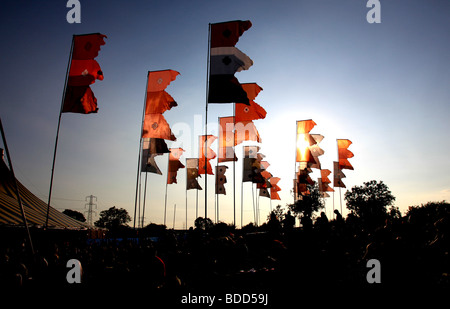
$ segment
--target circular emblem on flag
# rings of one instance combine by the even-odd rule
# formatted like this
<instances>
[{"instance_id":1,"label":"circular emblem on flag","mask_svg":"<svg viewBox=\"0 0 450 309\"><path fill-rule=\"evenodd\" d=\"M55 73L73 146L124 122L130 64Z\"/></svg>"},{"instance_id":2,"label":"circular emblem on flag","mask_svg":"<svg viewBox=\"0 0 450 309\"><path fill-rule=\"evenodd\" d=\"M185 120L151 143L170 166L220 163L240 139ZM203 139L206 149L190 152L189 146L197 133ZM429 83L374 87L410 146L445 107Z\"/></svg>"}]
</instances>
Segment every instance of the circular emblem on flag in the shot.
<instances>
[{"instance_id":1,"label":"circular emblem on flag","mask_svg":"<svg viewBox=\"0 0 450 309\"><path fill-rule=\"evenodd\" d=\"M245 107L244 110L245 113L248 113L249 112L249 108L247 107Z\"/></svg>"},{"instance_id":2,"label":"circular emblem on flag","mask_svg":"<svg viewBox=\"0 0 450 309\"><path fill-rule=\"evenodd\" d=\"M228 28L226 29L222 32L222 33L224 37L228 38L232 33Z\"/></svg>"},{"instance_id":3,"label":"circular emblem on flag","mask_svg":"<svg viewBox=\"0 0 450 309\"><path fill-rule=\"evenodd\" d=\"M224 181L223 177L220 177L219 180L220 182Z\"/></svg>"},{"instance_id":4,"label":"circular emblem on flag","mask_svg":"<svg viewBox=\"0 0 450 309\"><path fill-rule=\"evenodd\" d=\"M232 61L230 57L229 56L225 56L222 60L222 61L225 65L229 65Z\"/></svg>"},{"instance_id":5,"label":"circular emblem on flag","mask_svg":"<svg viewBox=\"0 0 450 309\"><path fill-rule=\"evenodd\" d=\"M92 44L89 42L87 42L84 47L85 50L88 51L92 48Z\"/></svg>"},{"instance_id":6,"label":"circular emblem on flag","mask_svg":"<svg viewBox=\"0 0 450 309\"><path fill-rule=\"evenodd\" d=\"M159 123L155 122L151 125L152 129L156 130L158 128L158 124Z\"/></svg>"},{"instance_id":7,"label":"circular emblem on flag","mask_svg":"<svg viewBox=\"0 0 450 309\"><path fill-rule=\"evenodd\" d=\"M163 80L162 78L159 78L157 81L158 84L162 84Z\"/></svg>"}]
</instances>

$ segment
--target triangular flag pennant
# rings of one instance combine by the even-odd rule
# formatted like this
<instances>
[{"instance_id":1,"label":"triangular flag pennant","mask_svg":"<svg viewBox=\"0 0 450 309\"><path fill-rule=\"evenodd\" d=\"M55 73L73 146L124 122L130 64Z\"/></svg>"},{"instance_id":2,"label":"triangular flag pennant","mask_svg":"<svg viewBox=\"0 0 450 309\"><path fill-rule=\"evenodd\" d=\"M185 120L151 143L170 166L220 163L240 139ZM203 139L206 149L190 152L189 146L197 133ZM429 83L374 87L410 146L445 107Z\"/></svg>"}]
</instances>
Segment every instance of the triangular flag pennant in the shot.
<instances>
[{"instance_id":1,"label":"triangular flag pennant","mask_svg":"<svg viewBox=\"0 0 450 309\"><path fill-rule=\"evenodd\" d=\"M74 35L73 40L72 55L68 79L65 91L62 112L80 113L84 114L97 113L98 109L97 104L97 100L89 86L94 83L96 79L103 80L103 73L98 63L94 58L97 58L100 46L105 44L104 39L106 36L99 33L84 35Z\"/></svg>"},{"instance_id":2,"label":"triangular flag pennant","mask_svg":"<svg viewBox=\"0 0 450 309\"><path fill-rule=\"evenodd\" d=\"M237 72L248 69L253 63L250 58L239 50L235 46L242 34L252 26L251 21L238 21L210 24L210 69L208 99L208 103L227 103L240 102L246 104L250 104L246 94L241 85L234 75Z\"/></svg>"}]
</instances>

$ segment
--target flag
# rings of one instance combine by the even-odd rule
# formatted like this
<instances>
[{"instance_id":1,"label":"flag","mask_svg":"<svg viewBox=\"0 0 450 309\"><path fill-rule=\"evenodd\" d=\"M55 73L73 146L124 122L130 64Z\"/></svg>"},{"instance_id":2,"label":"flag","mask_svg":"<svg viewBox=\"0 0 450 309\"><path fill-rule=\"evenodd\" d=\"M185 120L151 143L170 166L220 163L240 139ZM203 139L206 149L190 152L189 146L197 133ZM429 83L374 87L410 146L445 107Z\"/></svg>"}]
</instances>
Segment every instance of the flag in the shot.
<instances>
[{"instance_id":1,"label":"flag","mask_svg":"<svg viewBox=\"0 0 450 309\"><path fill-rule=\"evenodd\" d=\"M226 191L224 185L227 181L225 174L227 167L228 166L216 166L216 181L215 194L222 194L226 195Z\"/></svg>"},{"instance_id":2,"label":"flag","mask_svg":"<svg viewBox=\"0 0 450 309\"><path fill-rule=\"evenodd\" d=\"M345 184L342 182L342 178L343 178L347 177L345 175L339 167L339 162L333 162L333 179L334 177L333 187L341 187L346 188Z\"/></svg>"},{"instance_id":3,"label":"flag","mask_svg":"<svg viewBox=\"0 0 450 309\"><path fill-rule=\"evenodd\" d=\"M311 153L310 146L317 144L316 140L309 133L316 124L313 120L305 120L301 121L297 121L297 136L296 141L297 139L296 156L296 162L307 162L312 164L316 164L316 161Z\"/></svg>"},{"instance_id":4,"label":"flag","mask_svg":"<svg viewBox=\"0 0 450 309\"><path fill-rule=\"evenodd\" d=\"M321 172L321 177L322 183L331 183L331 182L328 177L331 173L331 171L327 169L322 169Z\"/></svg>"},{"instance_id":5,"label":"flag","mask_svg":"<svg viewBox=\"0 0 450 309\"><path fill-rule=\"evenodd\" d=\"M278 191L281 191L281 189L277 184L280 180L280 178L278 177L271 177L270 180L271 187L270 190L270 198L273 200L280 200L280 198L278 194Z\"/></svg>"},{"instance_id":6,"label":"flag","mask_svg":"<svg viewBox=\"0 0 450 309\"><path fill-rule=\"evenodd\" d=\"M244 141L255 141L259 143L261 143L261 139L258 131L256 127L252 121L245 121L237 123L236 122L235 129L235 144L237 145L243 142Z\"/></svg>"},{"instance_id":7,"label":"flag","mask_svg":"<svg viewBox=\"0 0 450 309\"><path fill-rule=\"evenodd\" d=\"M348 169L353 170L353 167L348 160L348 158L352 158L354 155L350 150L349 152L348 148L352 143L350 140L346 139L337 139L338 150L339 168L340 169Z\"/></svg>"},{"instance_id":8,"label":"flag","mask_svg":"<svg viewBox=\"0 0 450 309\"><path fill-rule=\"evenodd\" d=\"M323 178L318 178L319 192L320 192L322 197L329 197L329 194L325 192L334 192L334 189L330 188L332 187L329 187L328 183L325 182L321 179Z\"/></svg>"},{"instance_id":9,"label":"flag","mask_svg":"<svg viewBox=\"0 0 450 309\"><path fill-rule=\"evenodd\" d=\"M228 22L211 24L210 27L210 71L209 82L208 103L225 103L240 102L248 105L249 101L246 93L237 79L234 74L242 70L246 70L254 63L251 59L237 48L235 46L242 34L252 26L251 21L232 21Z\"/></svg>"},{"instance_id":10,"label":"flag","mask_svg":"<svg viewBox=\"0 0 450 309\"><path fill-rule=\"evenodd\" d=\"M202 190L202 189L197 180L199 176L198 169L198 165L199 159L197 158L190 158L186 159L186 176L187 174L186 190L195 189Z\"/></svg>"},{"instance_id":11,"label":"flag","mask_svg":"<svg viewBox=\"0 0 450 309\"><path fill-rule=\"evenodd\" d=\"M249 100L249 105L242 104L238 103L235 104L235 113L236 123L244 121L248 121L260 119L264 119L267 113L264 108L257 104L254 100L260 91L263 90L260 86L255 83L246 83L241 85L246 92Z\"/></svg>"},{"instance_id":12,"label":"flag","mask_svg":"<svg viewBox=\"0 0 450 309\"><path fill-rule=\"evenodd\" d=\"M200 136L199 137L199 164L198 166L199 170L199 174L205 174L205 164L206 166L206 173L210 175L213 175L212 166L211 168L210 160L215 158L216 157L216 153L210 148L212 143L217 139L217 137L212 135L202 135ZM206 155L205 152L205 139L206 141Z\"/></svg>"},{"instance_id":13,"label":"flag","mask_svg":"<svg viewBox=\"0 0 450 309\"><path fill-rule=\"evenodd\" d=\"M104 39L107 36L96 32L95 34L79 35L73 35L73 41L71 62L65 91L62 112L80 113L84 114L97 113L98 109L97 104L97 100L89 86L94 83L96 79L103 80L103 73L98 62L93 58L97 58L100 46L105 44Z\"/></svg>"},{"instance_id":14,"label":"flag","mask_svg":"<svg viewBox=\"0 0 450 309\"><path fill-rule=\"evenodd\" d=\"M154 138L165 139L174 141L176 138L172 133L169 125L162 114L173 107L177 106L176 101L165 91L166 87L181 73L173 70L164 70L160 71L154 71L148 72L147 92L146 96L145 111L142 136L144 138Z\"/></svg>"},{"instance_id":15,"label":"flag","mask_svg":"<svg viewBox=\"0 0 450 309\"><path fill-rule=\"evenodd\" d=\"M260 188L259 191L259 196L270 198L271 198L271 196L268 189L266 188Z\"/></svg>"},{"instance_id":16,"label":"flag","mask_svg":"<svg viewBox=\"0 0 450 309\"><path fill-rule=\"evenodd\" d=\"M157 174L162 175L162 173L156 163L155 158L157 156L162 155L170 152L164 140L162 139L153 139L147 138L143 140L142 157L141 172L148 172Z\"/></svg>"},{"instance_id":17,"label":"flag","mask_svg":"<svg viewBox=\"0 0 450 309\"><path fill-rule=\"evenodd\" d=\"M266 156L256 152L260 149L256 146L244 146L243 172L243 182L247 182L250 181L254 183L265 183L265 178L261 174L264 168L261 164L261 160Z\"/></svg>"},{"instance_id":18,"label":"flag","mask_svg":"<svg viewBox=\"0 0 450 309\"><path fill-rule=\"evenodd\" d=\"M176 138L173 134L168 123L162 114L147 114L144 121L143 128L142 138L156 138L170 140L175 142Z\"/></svg>"},{"instance_id":19,"label":"flag","mask_svg":"<svg viewBox=\"0 0 450 309\"><path fill-rule=\"evenodd\" d=\"M234 151L234 145L235 147L234 140L235 140L234 133L234 117L219 117L219 147L218 162L237 161L237 158Z\"/></svg>"},{"instance_id":20,"label":"flag","mask_svg":"<svg viewBox=\"0 0 450 309\"><path fill-rule=\"evenodd\" d=\"M168 150L170 150L169 159L168 171L167 184L170 184L177 183L177 170L185 167L179 160L184 151L182 148L172 148Z\"/></svg>"}]
</instances>

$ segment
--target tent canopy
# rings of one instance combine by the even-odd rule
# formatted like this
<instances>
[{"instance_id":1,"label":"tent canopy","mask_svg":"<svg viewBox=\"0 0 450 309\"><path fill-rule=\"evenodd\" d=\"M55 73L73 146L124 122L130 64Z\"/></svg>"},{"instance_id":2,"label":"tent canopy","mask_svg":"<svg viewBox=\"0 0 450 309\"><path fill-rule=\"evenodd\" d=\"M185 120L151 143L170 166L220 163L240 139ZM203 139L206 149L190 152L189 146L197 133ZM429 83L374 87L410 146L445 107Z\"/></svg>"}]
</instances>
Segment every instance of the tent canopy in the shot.
<instances>
[{"instance_id":1,"label":"tent canopy","mask_svg":"<svg viewBox=\"0 0 450 309\"><path fill-rule=\"evenodd\" d=\"M23 225L23 222L12 175L4 160L0 160L0 225L11 225L15 226L19 225ZM17 181L28 225L31 226L44 226L46 221L48 205L32 193L18 181ZM48 224L48 228L85 229L90 227L88 225L72 218L50 207Z\"/></svg>"}]
</instances>

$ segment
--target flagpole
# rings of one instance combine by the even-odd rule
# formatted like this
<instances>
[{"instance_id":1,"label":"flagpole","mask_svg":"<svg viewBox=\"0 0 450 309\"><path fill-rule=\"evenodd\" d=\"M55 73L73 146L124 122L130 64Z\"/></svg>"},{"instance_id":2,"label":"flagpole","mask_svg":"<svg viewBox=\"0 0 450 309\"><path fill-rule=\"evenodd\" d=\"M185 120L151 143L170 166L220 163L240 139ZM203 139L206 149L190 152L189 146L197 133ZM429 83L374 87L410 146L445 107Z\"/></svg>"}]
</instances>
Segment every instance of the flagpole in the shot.
<instances>
[{"instance_id":1,"label":"flagpole","mask_svg":"<svg viewBox=\"0 0 450 309\"><path fill-rule=\"evenodd\" d=\"M243 168L242 169L241 186L241 230L243 226L243 183L244 167L244 148L241 149L243 149L242 164Z\"/></svg>"},{"instance_id":2,"label":"flagpole","mask_svg":"<svg viewBox=\"0 0 450 309\"><path fill-rule=\"evenodd\" d=\"M234 147L233 152L234 152L233 156L233 216L234 214L233 220L233 224L236 229L236 201L235 197L236 193L236 188L235 184L236 180L235 173L235 165L237 158L237 156L235 159L236 130L235 125L236 127L235 112L236 103L234 103L233 106L233 143Z\"/></svg>"},{"instance_id":3,"label":"flagpole","mask_svg":"<svg viewBox=\"0 0 450 309\"><path fill-rule=\"evenodd\" d=\"M185 208L185 213L186 231L188 230L187 224L188 220L187 221L188 206L187 191L188 191L186 187L185 196L185 200L186 204L185 206L186 210Z\"/></svg>"},{"instance_id":4,"label":"flagpole","mask_svg":"<svg viewBox=\"0 0 450 309\"><path fill-rule=\"evenodd\" d=\"M165 198L164 215L164 224L166 227L166 218L167 202L167 196L168 186L168 182L166 178L165 194ZM170 152L169 153L167 169L167 176L169 173L169 168L170 156ZM170 151L170 149L168 150Z\"/></svg>"},{"instance_id":5,"label":"flagpole","mask_svg":"<svg viewBox=\"0 0 450 309\"><path fill-rule=\"evenodd\" d=\"M140 135L139 150L138 156L137 173L136 185L135 200L134 220L133 224L133 228L135 228L136 216L137 205L138 197L138 190L140 182L140 171L142 155L143 144L143 140L142 135L145 117L146 103L147 97L147 93L149 74L150 72L147 73L146 89L144 99L143 109L141 123L141 127L139 135ZM140 213L140 209L139 212L138 217ZM138 225L139 227L139 223L138 221ZM147 169L146 172L147 174Z\"/></svg>"},{"instance_id":6,"label":"flagpole","mask_svg":"<svg viewBox=\"0 0 450 309\"><path fill-rule=\"evenodd\" d=\"M18 204L20 209L23 222L24 225L26 230L27 238L29 245L31 253L34 257L34 249L31 236L27 222L26 215L24 211L24 209L18 185L15 175L12 162L9 151L4 130L1 119L0 117L0 127L3 144L5 148L6 155L9 163L11 175L12 175L14 186L14 188L16 192Z\"/></svg>"},{"instance_id":7,"label":"flagpole","mask_svg":"<svg viewBox=\"0 0 450 309\"><path fill-rule=\"evenodd\" d=\"M145 227L144 226L145 209L146 204L146 200L147 184L147 177L148 173L145 173L144 190L143 204L142 215L142 219L141 228Z\"/></svg>"},{"instance_id":8,"label":"flagpole","mask_svg":"<svg viewBox=\"0 0 450 309\"><path fill-rule=\"evenodd\" d=\"M57 149L59 137L60 127L62 115L63 108L64 104L67 85L71 63L73 50L74 40L75 35L73 35L72 38L72 42L70 50L68 63L66 71L66 75L64 85L63 93L58 120L57 131L55 141L54 151L52 165L49 192L46 219L45 224L45 228L49 227L48 226L50 208L52 191L55 165Z\"/></svg>"},{"instance_id":9,"label":"flagpole","mask_svg":"<svg viewBox=\"0 0 450 309\"><path fill-rule=\"evenodd\" d=\"M205 115L205 139L204 143L205 145L204 149L205 155L205 167L204 165L205 171L205 221L207 218L207 165L207 136L208 132L207 127L208 111L208 107L209 85L209 81L210 59L210 53L211 27L211 23L209 23L208 28L208 39L207 60L207 67L206 88L206 94Z\"/></svg>"}]
</instances>

